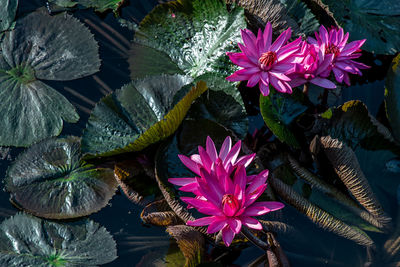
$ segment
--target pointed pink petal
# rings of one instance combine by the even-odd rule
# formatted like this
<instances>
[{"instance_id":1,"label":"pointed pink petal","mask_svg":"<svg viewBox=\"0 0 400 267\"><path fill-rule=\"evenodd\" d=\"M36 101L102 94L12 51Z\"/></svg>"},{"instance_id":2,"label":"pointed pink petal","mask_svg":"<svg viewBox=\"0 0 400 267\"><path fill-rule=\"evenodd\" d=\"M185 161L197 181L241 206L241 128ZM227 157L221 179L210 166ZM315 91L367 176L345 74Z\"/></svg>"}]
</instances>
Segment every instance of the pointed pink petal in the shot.
<instances>
[{"instance_id":1,"label":"pointed pink petal","mask_svg":"<svg viewBox=\"0 0 400 267\"><path fill-rule=\"evenodd\" d=\"M257 53L256 42L256 38L253 33L249 30L247 29L243 29L245 30L241 30L241 34L244 44L248 50L248 51L252 53L253 56L258 57Z\"/></svg>"},{"instance_id":2,"label":"pointed pink petal","mask_svg":"<svg viewBox=\"0 0 400 267\"><path fill-rule=\"evenodd\" d=\"M181 200L197 209L198 211L207 215L217 215L219 216L223 215L223 214L220 209L213 204L211 202L195 198L185 197L181 197Z\"/></svg>"},{"instance_id":3,"label":"pointed pink petal","mask_svg":"<svg viewBox=\"0 0 400 267\"><path fill-rule=\"evenodd\" d=\"M308 43L314 45L318 45L317 40L313 39L315 38L309 37L308 36L307 41Z\"/></svg>"},{"instance_id":4,"label":"pointed pink petal","mask_svg":"<svg viewBox=\"0 0 400 267\"><path fill-rule=\"evenodd\" d=\"M329 80L324 78L317 77L315 78L310 80L310 83L312 83L321 87L329 89L335 89L336 87L336 86L333 82Z\"/></svg>"},{"instance_id":5,"label":"pointed pink petal","mask_svg":"<svg viewBox=\"0 0 400 267\"><path fill-rule=\"evenodd\" d=\"M262 185L266 183L268 176L269 172L268 169L265 169L257 175L255 177L252 181L252 183L247 187L246 191L246 195L254 194L254 191Z\"/></svg>"},{"instance_id":6,"label":"pointed pink petal","mask_svg":"<svg viewBox=\"0 0 400 267\"><path fill-rule=\"evenodd\" d=\"M224 167L227 166L228 163L232 163L233 164L236 160L239 154L241 147L241 141L239 140L230 150L223 161L224 165Z\"/></svg>"},{"instance_id":7,"label":"pointed pink petal","mask_svg":"<svg viewBox=\"0 0 400 267\"><path fill-rule=\"evenodd\" d=\"M342 83L344 78L344 72L341 70L337 68L333 68L333 72L336 79L339 83Z\"/></svg>"},{"instance_id":8,"label":"pointed pink petal","mask_svg":"<svg viewBox=\"0 0 400 267\"><path fill-rule=\"evenodd\" d=\"M271 41L272 43L272 29L271 24L272 23L268 22L265 27L263 35L264 43L264 51L270 51Z\"/></svg>"},{"instance_id":9,"label":"pointed pink petal","mask_svg":"<svg viewBox=\"0 0 400 267\"><path fill-rule=\"evenodd\" d=\"M273 87L278 91L284 93L292 93L292 89L291 88L287 83L287 82L279 80L279 79L274 76L271 75L270 77L270 81Z\"/></svg>"},{"instance_id":10,"label":"pointed pink petal","mask_svg":"<svg viewBox=\"0 0 400 267\"><path fill-rule=\"evenodd\" d=\"M210 234L215 233L219 231L225 227L227 225L226 218L222 217L218 217L211 223L210 224L206 232ZM221 219L222 218L224 219Z\"/></svg>"},{"instance_id":11,"label":"pointed pink petal","mask_svg":"<svg viewBox=\"0 0 400 267\"><path fill-rule=\"evenodd\" d=\"M248 81L247 86L248 87L253 87L259 82L260 78L260 74L258 73L255 74L254 73Z\"/></svg>"},{"instance_id":12,"label":"pointed pink petal","mask_svg":"<svg viewBox=\"0 0 400 267\"><path fill-rule=\"evenodd\" d=\"M246 194L245 199L246 197L244 206L248 207L249 206L255 202L265 190L267 186L268 185L264 184L260 186L250 194Z\"/></svg>"},{"instance_id":13,"label":"pointed pink petal","mask_svg":"<svg viewBox=\"0 0 400 267\"><path fill-rule=\"evenodd\" d=\"M256 44L257 52L257 56L260 57L264 49L264 43L262 30L259 28L258 30Z\"/></svg>"},{"instance_id":14,"label":"pointed pink petal","mask_svg":"<svg viewBox=\"0 0 400 267\"><path fill-rule=\"evenodd\" d=\"M319 31L320 36L322 43L327 44L328 44L329 37L328 33L326 29L323 25L321 25Z\"/></svg>"},{"instance_id":15,"label":"pointed pink petal","mask_svg":"<svg viewBox=\"0 0 400 267\"><path fill-rule=\"evenodd\" d=\"M236 163L234 163L234 166L243 165L247 168L254 159L256 155L256 153L254 153L252 154L243 156L238 159Z\"/></svg>"},{"instance_id":16,"label":"pointed pink petal","mask_svg":"<svg viewBox=\"0 0 400 267\"><path fill-rule=\"evenodd\" d=\"M250 67L254 67L258 65L256 65L248 59L244 53L239 53L227 52L226 54L233 63L241 67L247 68Z\"/></svg>"},{"instance_id":17,"label":"pointed pink petal","mask_svg":"<svg viewBox=\"0 0 400 267\"><path fill-rule=\"evenodd\" d=\"M203 164L202 162L199 154L194 154L190 156L190 159L198 164L203 165Z\"/></svg>"},{"instance_id":18,"label":"pointed pink petal","mask_svg":"<svg viewBox=\"0 0 400 267\"><path fill-rule=\"evenodd\" d=\"M199 155L200 155L203 167L209 172L211 171L211 167L213 162L211 160L208 154L204 148L200 146L198 146Z\"/></svg>"},{"instance_id":19,"label":"pointed pink petal","mask_svg":"<svg viewBox=\"0 0 400 267\"><path fill-rule=\"evenodd\" d=\"M242 226L242 222L238 219L230 218L232 219L228 219L227 222L232 231L236 234L238 234L240 231Z\"/></svg>"},{"instance_id":20,"label":"pointed pink petal","mask_svg":"<svg viewBox=\"0 0 400 267\"><path fill-rule=\"evenodd\" d=\"M266 86L264 82L260 82L259 84L259 88L263 96L268 96L269 94L269 87L267 84Z\"/></svg>"},{"instance_id":21,"label":"pointed pink petal","mask_svg":"<svg viewBox=\"0 0 400 267\"><path fill-rule=\"evenodd\" d=\"M335 67L336 67L346 72L353 74L359 74L359 71L354 67L348 64L341 62L337 62L336 64L335 62Z\"/></svg>"},{"instance_id":22,"label":"pointed pink petal","mask_svg":"<svg viewBox=\"0 0 400 267\"><path fill-rule=\"evenodd\" d=\"M239 43L238 42L238 46L240 49L245 55L249 60L251 62L256 65L258 65L258 57L246 47L242 45Z\"/></svg>"},{"instance_id":23,"label":"pointed pink petal","mask_svg":"<svg viewBox=\"0 0 400 267\"><path fill-rule=\"evenodd\" d=\"M317 75L318 75L326 70L331 64L334 57L334 54L328 54L330 55L326 55L326 56L322 62L318 67L318 69L316 73L314 74Z\"/></svg>"},{"instance_id":24,"label":"pointed pink petal","mask_svg":"<svg viewBox=\"0 0 400 267\"><path fill-rule=\"evenodd\" d=\"M290 39L291 33L291 32L290 28L280 34L280 35L275 41L272 45L270 49L272 51L277 52L285 42L289 39Z\"/></svg>"},{"instance_id":25,"label":"pointed pink petal","mask_svg":"<svg viewBox=\"0 0 400 267\"><path fill-rule=\"evenodd\" d=\"M346 45L345 46L340 54L345 56L352 53L356 51L365 43L366 39L362 39L364 40L360 40L354 41Z\"/></svg>"},{"instance_id":26,"label":"pointed pink petal","mask_svg":"<svg viewBox=\"0 0 400 267\"><path fill-rule=\"evenodd\" d=\"M213 141L210 137L211 136L207 136L206 145L206 150L209 156L212 161L215 161L218 157L214 142Z\"/></svg>"},{"instance_id":27,"label":"pointed pink petal","mask_svg":"<svg viewBox=\"0 0 400 267\"><path fill-rule=\"evenodd\" d=\"M189 158L184 155L178 155L178 156L184 165L190 169L190 170L199 175L200 174L198 164Z\"/></svg>"},{"instance_id":28,"label":"pointed pink petal","mask_svg":"<svg viewBox=\"0 0 400 267\"><path fill-rule=\"evenodd\" d=\"M248 80L250 76L246 75L238 75L237 72L239 71L234 72L232 75L231 75L225 78L227 80L233 82Z\"/></svg>"},{"instance_id":29,"label":"pointed pink petal","mask_svg":"<svg viewBox=\"0 0 400 267\"><path fill-rule=\"evenodd\" d=\"M243 165L239 165L234 175L233 181L235 185L238 185L243 192L246 190L247 178L245 167Z\"/></svg>"},{"instance_id":30,"label":"pointed pink petal","mask_svg":"<svg viewBox=\"0 0 400 267\"><path fill-rule=\"evenodd\" d=\"M247 207L245 211L243 212L242 216L258 216L263 215L269 212L275 211L283 208L284 206L284 204L279 202L274 202L270 201L272 202L256 202L251 205L252 206Z\"/></svg>"},{"instance_id":31,"label":"pointed pink petal","mask_svg":"<svg viewBox=\"0 0 400 267\"><path fill-rule=\"evenodd\" d=\"M169 178L168 181L173 184L176 185L180 186L184 186L188 184L190 184L197 181L196 180L196 179L191 177L189 178Z\"/></svg>"},{"instance_id":32,"label":"pointed pink petal","mask_svg":"<svg viewBox=\"0 0 400 267\"><path fill-rule=\"evenodd\" d=\"M344 81L346 84L346 85L350 86L351 85L350 82L350 78L348 74L346 72L344 75Z\"/></svg>"},{"instance_id":33,"label":"pointed pink petal","mask_svg":"<svg viewBox=\"0 0 400 267\"><path fill-rule=\"evenodd\" d=\"M187 221L187 223L186 224L190 226L200 226L209 225L211 223L215 220L215 216L210 216L212 217L205 217L197 219L194 221Z\"/></svg>"},{"instance_id":34,"label":"pointed pink petal","mask_svg":"<svg viewBox=\"0 0 400 267\"><path fill-rule=\"evenodd\" d=\"M262 226L260 222L257 220L253 218L244 216L242 217L241 218L242 224L243 224L250 228L258 230L262 230Z\"/></svg>"},{"instance_id":35,"label":"pointed pink petal","mask_svg":"<svg viewBox=\"0 0 400 267\"><path fill-rule=\"evenodd\" d=\"M285 81L290 81L291 79L284 74L279 72L277 72L269 71L269 74L272 75L280 80Z\"/></svg>"},{"instance_id":36,"label":"pointed pink petal","mask_svg":"<svg viewBox=\"0 0 400 267\"><path fill-rule=\"evenodd\" d=\"M185 185L179 188L180 191L187 192L194 192L198 190L198 185L197 180L196 182L188 184Z\"/></svg>"},{"instance_id":37,"label":"pointed pink petal","mask_svg":"<svg viewBox=\"0 0 400 267\"><path fill-rule=\"evenodd\" d=\"M225 226L222 230L222 238L226 246L229 247L232 242L235 235L235 233L231 230L229 226Z\"/></svg>"},{"instance_id":38,"label":"pointed pink petal","mask_svg":"<svg viewBox=\"0 0 400 267\"><path fill-rule=\"evenodd\" d=\"M231 148L231 144L232 142L230 136L227 136L224 141L221 147L219 154L219 158L223 161L224 161Z\"/></svg>"}]
</instances>

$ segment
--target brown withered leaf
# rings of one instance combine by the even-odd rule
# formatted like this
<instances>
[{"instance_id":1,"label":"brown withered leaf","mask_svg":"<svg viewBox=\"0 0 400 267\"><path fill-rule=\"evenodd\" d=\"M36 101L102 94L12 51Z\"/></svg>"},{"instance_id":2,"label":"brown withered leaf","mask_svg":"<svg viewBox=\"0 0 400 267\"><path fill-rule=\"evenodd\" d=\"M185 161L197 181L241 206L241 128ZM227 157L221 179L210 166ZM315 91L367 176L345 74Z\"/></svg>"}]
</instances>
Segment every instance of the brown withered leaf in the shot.
<instances>
[{"instance_id":1,"label":"brown withered leaf","mask_svg":"<svg viewBox=\"0 0 400 267\"><path fill-rule=\"evenodd\" d=\"M171 209L165 199L162 199L148 204L143 210L140 216L142 220L146 223L158 226L168 226L180 224L185 224Z\"/></svg>"}]
</instances>

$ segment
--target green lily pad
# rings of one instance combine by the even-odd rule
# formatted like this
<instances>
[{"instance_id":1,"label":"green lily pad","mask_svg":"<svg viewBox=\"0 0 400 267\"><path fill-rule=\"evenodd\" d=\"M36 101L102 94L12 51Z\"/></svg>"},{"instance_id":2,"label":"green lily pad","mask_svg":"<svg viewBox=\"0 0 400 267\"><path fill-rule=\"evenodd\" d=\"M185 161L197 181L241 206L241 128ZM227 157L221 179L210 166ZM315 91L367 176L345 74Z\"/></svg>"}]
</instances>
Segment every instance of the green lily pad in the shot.
<instances>
[{"instance_id":1,"label":"green lily pad","mask_svg":"<svg viewBox=\"0 0 400 267\"><path fill-rule=\"evenodd\" d=\"M110 9L114 11L115 11L121 6L124 1L125 0L50 0L49 2L57 5L61 7L69 8L79 6L83 8L93 8L98 12L104 12Z\"/></svg>"},{"instance_id":2,"label":"green lily pad","mask_svg":"<svg viewBox=\"0 0 400 267\"><path fill-rule=\"evenodd\" d=\"M14 163L8 169L5 181L7 190L11 193L11 201L16 205L33 214L41 217L58 219L73 218L88 215L101 209L107 204L114 194L116 190L117 184L113 174L113 170L104 168L95 168L95 166L87 164L81 161L80 146L80 140L76 137L67 137L58 139L54 138L43 141L34 145L18 156Z\"/></svg>"},{"instance_id":3,"label":"green lily pad","mask_svg":"<svg viewBox=\"0 0 400 267\"><path fill-rule=\"evenodd\" d=\"M172 76L166 75L148 77L142 80L137 80L124 86L119 90L112 94L102 99L95 107L90 117L86 128L83 135L82 146L82 151L95 156L108 156L126 152L139 151L152 144L164 139L174 133L182 121L194 100L204 92L207 88L204 82L200 82L194 87L184 96L174 103L174 97L181 88L191 82L191 78L186 76L176 75Z\"/></svg>"},{"instance_id":4,"label":"green lily pad","mask_svg":"<svg viewBox=\"0 0 400 267\"><path fill-rule=\"evenodd\" d=\"M15 17L18 4L18 0L0 0L0 32L4 31L9 29L13 22Z\"/></svg>"},{"instance_id":5,"label":"green lily pad","mask_svg":"<svg viewBox=\"0 0 400 267\"><path fill-rule=\"evenodd\" d=\"M69 15L63 14L52 16L38 11L31 13L17 21L14 30L7 32L1 44L0 61L0 119L3 123L0 132L0 145L13 146L28 146L47 137L58 135L62 131L63 121L74 122L78 121L79 117L72 104L60 94L39 80L59 80L63 81L76 79L98 72L100 65L100 60L98 54L98 46L92 35L86 27L76 19Z\"/></svg>"},{"instance_id":6,"label":"green lily pad","mask_svg":"<svg viewBox=\"0 0 400 267\"><path fill-rule=\"evenodd\" d=\"M296 0L280 0L281 4L285 6L287 14L290 17L296 22L299 28L299 32L306 36L310 36L316 31L318 31L319 23L315 16L307 6L304 2Z\"/></svg>"},{"instance_id":7,"label":"green lily pad","mask_svg":"<svg viewBox=\"0 0 400 267\"><path fill-rule=\"evenodd\" d=\"M354 101L349 101L338 107L327 111L322 115L322 119L317 121L318 128L321 128L322 135L328 136L341 140L354 149L359 146L371 150L388 149L396 153L400 153L400 147L393 138L388 129L381 124L369 113L367 108L361 101L353 100Z\"/></svg>"},{"instance_id":8,"label":"green lily pad","mask_svg":"<svg viewBox=\"0 0 400 267\"><path fill-rule=\"evenodd\" d=\"M73 224L59 223L43 220L23 213L19 213L0 223L0 265L12 267L31 266L52 266L56 267L67 266L89 266L93 267L111 262L117 258L116 244L109 232L98 224L90 220L87 220Z\"/></svg>"},{"instance_id":9,"label":"green lily pad","mask_svg":"<svg viewBox=\"0 0 400 267\"><path fill-rule=\"evenodd\" d=\"M235 67L230 63L228 57L224 54L228 51L234 51L237 43L241 41L240 30L246 28L243 12L243 9L235 6L228 11L223 0L178 0L159 5L143 19L135 36L129 61L132 78L141 78L151 73L184 73L196 77L208 72L217 72L225 77L231 74Z\"/></svg>"},{"instance_id":10,"label":"green lily pad","mask_svg":"<svg viewBox=\"0 0 400 267\"><path fill-rule=\"evenodd\" d=\"M299 91L296 87L291 95L278 93L271 88L271 92L268 96L264 96L260 95L260 105L261 113L265 122L267 126L274 134L279 140L288 144L296 148L299 148L299 144L295 136L291 130L290 125L297 117L307 110L307 106L303 102L304 95Z\"/></svg>"},{"instance_id":11,"label":"green lily pad","mask_svg":"<svg viewBox=\"0 0 400 267\"><path fill-rule=\"evenodd\" d=\"M400 142L400 69L399 67L400 55L397 55L394 59L386 77L385 90L385 103L387 116L389 121L392 128L393 134L396 139Z\"/></svg>"},{"instance_id":12,"label":"green lily pad","mask_svg":"<svg viewBox=\"0 0 400 267\"><path fill-rule=\"evenodd\" d=\"M321 0L323 4L329 5L329 10L332 11L334 17L344 29L345 31L350 33L350 40L356 40L367 39L366 43L362 46L364 50L378 54L394 54L400 50L400 36L398 33L400 30L400 21L398 17L400 14L400 2L388 0Z\"/></svg>"}]
</instances>

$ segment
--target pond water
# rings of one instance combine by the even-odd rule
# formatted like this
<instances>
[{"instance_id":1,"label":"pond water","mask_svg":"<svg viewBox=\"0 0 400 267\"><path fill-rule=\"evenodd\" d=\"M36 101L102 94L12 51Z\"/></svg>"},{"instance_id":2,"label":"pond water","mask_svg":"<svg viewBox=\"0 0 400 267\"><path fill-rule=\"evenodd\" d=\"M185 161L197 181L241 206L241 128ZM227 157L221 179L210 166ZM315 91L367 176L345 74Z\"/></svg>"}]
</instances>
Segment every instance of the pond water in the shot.
<instances>
[{"instance_id":1,"label":"pond water","mask_svg":"<svg viewBox=\"0 0 400 267\"><path fill-rule=\"evenodd\" d=\"M91 111L100 99L131 81L128 60L131 43L135 32L127 27L122 27L120 22L112 12L96 13L91 10L70 10L71 14L85 24L94 35L98 43L101 62L101 70L93 75L70 81L46 81L46 83L65 96L76 108L80 118L77 123L65 123L61 135L66 136L70 135L81 136L89 117ZM175 266L176 263L166 261L166 255L178 250L176 243L162 227L146 225L140 218L143 207L133 204L122 191L118 190L106 207L88 217L106 228L116 240L118 259L102 266ZM279 240L292 266L361 266L367 257L367 250L350 241L323 230L315 225L289 205L282 212L275 214L266 214L266 219L279 219L299 226L299 231L305 233L307 242L298 242L296 235L288 235ZM328 96L328 106L338 106L350 100L358 99L366 104L371 114L379 118L385 117L383 104L385 77L393 56L376 56L365 52L359 61L374 67L364 72L364 76L353 79L353 86L341 88ZM397 161L391 162L396 156L388 153L364 150L358 147L356 153L363 171L369 175L380 176L382 181L399 179ZM245 246L225 251L216 249L207 244L209 254L220 263L227 266L248 266L264 253L253 245ZM259 90L254 88L242 88L241 92L249 118L249 135L265 125L259 111ZM141 1L130 0L125 2L120 10L120 18L138 23L160 2L155 0ZM5 178L7 169L16 156L24 150L21 148L5 148L1 151L0 170L1 176ZM15 214L18 210L9 201L10 194L4 190L0 190L0 217L1 221ZM392 217L397 211L397 206L393 203L392 190L386 190L385 185L377 182L379 190L390 197L379 199ZM19 3L18 15L38 7L48 8L55 14L61 10L51 10L51 6L45 2L24 0ZM310 99L316 99L324 91L317 88L310 90ZM381 243L386 239L375 232L370 234ZM380 173L375 168L382 168ZM378 157L383 160L374 161Z\"/></svg>"}]
</instances>

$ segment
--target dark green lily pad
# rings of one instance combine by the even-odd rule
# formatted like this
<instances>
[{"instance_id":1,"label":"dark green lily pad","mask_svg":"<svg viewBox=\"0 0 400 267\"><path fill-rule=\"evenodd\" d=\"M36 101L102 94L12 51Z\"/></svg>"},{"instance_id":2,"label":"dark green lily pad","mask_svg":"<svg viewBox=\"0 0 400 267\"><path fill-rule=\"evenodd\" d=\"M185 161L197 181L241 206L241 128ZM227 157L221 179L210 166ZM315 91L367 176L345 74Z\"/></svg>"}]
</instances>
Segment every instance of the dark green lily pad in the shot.
<instances>
[{"instance_id":1,"label":"dark green lily pad","mask_svg":"<svg viewBox=\"0 0 400 267\"><path fill-rule=\"evenodd\" d=\"M95 166L87 164L81 161L80 146L80 140L76 137L67 137L58 139L54 138L46 140L34 145L18 156L15 162L9 167L5 181L7 190L11 193L11 201L16 205L33 214L41 217L58 219L73 218L88 215L101 209L107 204L114 194L116 190L117 184L113 174L113 170L104 168L95 168Z\"/></svg>"},{"instance_id":2,"label":"dark green lily pad","mask_svg":"<svg viewBox=\"0 0 400 267\"><path fill-rule=\"evenodd\" d=\"M281 4L285 6L287 14L290 17L296 22L299 28L299 32L306 36L310 36L316 31L318 31L319 23L315 16L307 6L304 2L296 0L280 0Z\"/></svg>"},{"instance_id":3,"label":"dark green lily pad","mask_svg":"<svg viewBox=\"0 0 400 267\"><path fill-rule=\"evenodd\" d=\"M299 144L295 136L291 130L290 125L297 117L307 110L307 106L303 102L304 96L298 89L294 88L292 95L278 93L271 88L269 96L264 96L260 95L260 107L263 118L267 126L279 140L288 144L298 149Z\"/></svg>"},{"instance_id":4,"label":"dark green lily pad","mask_svg":"<svg viewBox=\"0 0 400 267\"><path fill-rule=\"evenodd\" d=\"M381 124L369 113L367 107L360 101L354 100L347 102L341 106L329 110L322 115L322 119L316 121L317 127L321 129L323 135L338 139L344 142L352 148L354 149L359 146L371 150L388 149L396 153L400 153L400 146L393 138L388 129Z\"/></svg>"},{"instance_id":5,"label":"dark green lily pad","mask_svg":"<svg viewBox=\"0 0 400 267\"><path fill-rule=\"evenodd\" d=\"M399 66L400 58L400 54L395 57L393 61L386 77L385 90L385 103L387 116L391 126L394 137L400 142L400 70Z\"/></svg>"},{"instance_id":6,"label":"dark green lily pad","mask_svg":"<svg viewBox=\"0 0 400 267\"><path fill-rule=\"evenodd\" d=\"M9 29L15 17L18 4L18 0L0 0L0 32L4 31Z\"/></svg>"},{"instance_id":7,"label":"dark green lily pad","mask_svg":"<svg viewBox=\"0 0 400 267\"><path fill-rule=\"evenodd\" d=\"M234 7L228 11L223 0L180 0L159 5L143 19L135 36L129 60L132 78L141 78L151 73L184 73L196 77L208 72L217 72L226 77L232 73L234 67L225 54L228 51L234 51L237 43L241 41L240 30L246 28L242 8Z\"/></svg>"},{"instance_id":8,"label":"dark green lily pad","mask_svg":"<svg viewBox=\"0 0 400 267\"><path fill-rule=\"evenodd\" d=\"M85 221L72 224L62 224L44 220L22 213L20 213L2 222L0 226L0 265L10 267L33 266L89 266L93 267L111 262L117 258L116 244L109 232L98 224L90 220Z\"/></svg>"},{"instance_id":9,"label":"dark green lily pad","mask_svg":"<svg viewBox=\"0 0 400 267\"><path fill-rule=\"evenodd\" d=\"M78 6L84 8L93 8L98 12L104 12L110 9L114 11L116 11L121 5L124 1L125 0L50 0L49 2L57 5L61 7L69 8Z\"/></svg>"},{"instance_id":10,"label":"dark green lily pad","mask_svg":"<svg viewBox=\"0 0 400 267\"><path fill-rule=\"evenodd\" d=\"M350 40L356 40L367 39L366 43L362 46L364 50L378 54L394 54L400 50L400 36L398 33L400 30L400 22L399 18L400 12L400 1L384 0L322 0L323 3L329 6L329 10L332 11L334 18L339 22L346 32L350 32Z\"/></svg>"},{"instance_id":11,"label":"dark green lily pad","mask_svg":"<svg viewBox=\"0 0 400 267\"><path fill-rule=\"evenodd\" d=\"M83 152L98 156L108 156L126 152L139 151L152 144L164 139L174 133L182 121L194 100L204 92L207 88L204 82L200 82L187 93L176 101L174 99L175 94L185 85L191 82L191 78L186 76L176 75L172 76L166 75L148 77L142 80L137 80L123 87L112 94L102 99L95 107L90 117L86 128L83 135L82 146ZM173 105L174 102L178 104Z\"/></svg>"},{"instance_id":12,"label":"dark green lily pad","mask_svg":"<svg viewBox=\"0 0 400 267\"><path fill-rule=\"evenodd\" d=\"M0 119L3 123L0 132L0 145L15 146L28 146L47 137L58 135L62 131L63 121L72 122L78 121L79 117L74 108L63 96L39 80L72 80L86 76L98 71L100 66L100 60L98 54L98 46L92 35L86 27L76 19L69 15L63 14L52 16L38 11L31 13L17 21L14 30L6 33L0 49Z\"/></svg>"}]
</instances>

